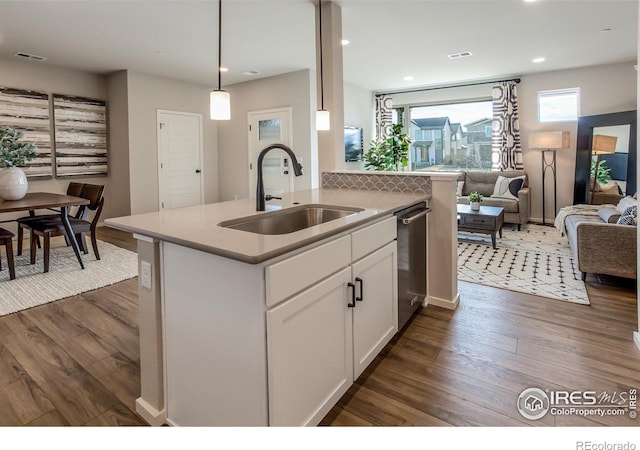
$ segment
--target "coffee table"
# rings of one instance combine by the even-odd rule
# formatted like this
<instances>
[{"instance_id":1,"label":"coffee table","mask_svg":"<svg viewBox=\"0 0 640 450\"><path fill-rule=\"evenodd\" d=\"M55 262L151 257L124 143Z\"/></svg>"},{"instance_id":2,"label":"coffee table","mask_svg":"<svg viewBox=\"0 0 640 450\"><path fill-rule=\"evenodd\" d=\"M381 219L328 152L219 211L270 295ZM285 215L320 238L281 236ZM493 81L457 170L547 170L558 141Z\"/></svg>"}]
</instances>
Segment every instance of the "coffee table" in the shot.
<instances>
[{"instance_id":1,"label":"coffee table","mask_svg":"<svg viewBox=\"0 0 640 450\"><path fill-rule=\"evenodd\" d=\"M504 208L500 207L486 206L480 206L480 210L476 211L471 209L470 205L457 204L458 227L458 231L462 231L474 233L491 234L493 248L496 249L496 232L502 238L502 227L504 223Z\"/></svg>"}]
</instances>

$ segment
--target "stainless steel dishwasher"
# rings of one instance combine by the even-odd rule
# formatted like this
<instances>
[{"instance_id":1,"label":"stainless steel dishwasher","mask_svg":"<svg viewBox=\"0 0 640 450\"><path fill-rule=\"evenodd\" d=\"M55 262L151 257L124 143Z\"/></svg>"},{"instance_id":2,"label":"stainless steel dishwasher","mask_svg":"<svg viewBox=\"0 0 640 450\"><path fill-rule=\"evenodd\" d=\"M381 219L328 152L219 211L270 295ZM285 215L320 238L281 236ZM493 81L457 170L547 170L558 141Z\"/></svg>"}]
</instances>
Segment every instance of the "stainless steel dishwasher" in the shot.
<instances>
[{"instance_id":1,"label":"stainless steel dishwasher","mask_svg":"<svg viewBox=\"0 0 640 450\"><path fill-rule=\"evenodd\" d=\"M427 215L430 211L425 202L423 202L396 212L397 221L398 273L398 326L399 330L403 328L416 310L422 305L426 296L426 253L426 239Z\"/></svg>"}]
</instances>

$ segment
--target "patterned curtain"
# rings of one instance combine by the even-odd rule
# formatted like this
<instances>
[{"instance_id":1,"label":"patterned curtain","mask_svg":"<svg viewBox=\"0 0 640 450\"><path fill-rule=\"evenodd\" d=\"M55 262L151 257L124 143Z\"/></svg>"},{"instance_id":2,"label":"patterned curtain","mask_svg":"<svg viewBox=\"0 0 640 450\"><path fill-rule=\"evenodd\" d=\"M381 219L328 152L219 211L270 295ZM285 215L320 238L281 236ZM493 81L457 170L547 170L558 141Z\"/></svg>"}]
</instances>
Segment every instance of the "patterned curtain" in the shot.
<instances>
[{"instance_id":1,"label":"patterned curtain","mask_svg":"<svg viewBox=\"0 0 640 450\"><path fill-rule=\"evenodd\" d=\"M381 94L376 96L376 139L379 140L386 139L391 134L392 124L392 96Z\"/></svg>"},{"instance_id":2,"label":"patterned curtain","mask_svg":"<svg viewBox=\"0 0 640 450\"><path fill-rule=\"evenodd\" d=\"M518 115L517 92L515 81L507 81L495 84L492 89L493 111L492 142L492 170L497 170L502 171L523 169L523 164L520 137Z\"/></svg>"}]
</instances>

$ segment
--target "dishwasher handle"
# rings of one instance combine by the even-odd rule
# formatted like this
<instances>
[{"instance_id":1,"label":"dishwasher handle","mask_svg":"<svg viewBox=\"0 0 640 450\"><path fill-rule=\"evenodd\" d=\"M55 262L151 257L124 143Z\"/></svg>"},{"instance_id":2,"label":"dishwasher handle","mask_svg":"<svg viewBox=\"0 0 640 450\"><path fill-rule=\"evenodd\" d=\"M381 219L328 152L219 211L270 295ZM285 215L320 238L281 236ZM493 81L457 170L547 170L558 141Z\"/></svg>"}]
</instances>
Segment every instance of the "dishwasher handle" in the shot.
<instances>
[{"instance_id":1,"label":"dishwasher handle","mask_svg":"<svg viewBox=\"0 0 640 450\"><path fill-rule=\"evenodd\" d=\"M431 210L428 208L421 210L415 214L412 215L407 217L398 217L398 219L402 224L407 225L411 224L414 221L424 216L430 212Z\"/></svg>"}]
</instances>

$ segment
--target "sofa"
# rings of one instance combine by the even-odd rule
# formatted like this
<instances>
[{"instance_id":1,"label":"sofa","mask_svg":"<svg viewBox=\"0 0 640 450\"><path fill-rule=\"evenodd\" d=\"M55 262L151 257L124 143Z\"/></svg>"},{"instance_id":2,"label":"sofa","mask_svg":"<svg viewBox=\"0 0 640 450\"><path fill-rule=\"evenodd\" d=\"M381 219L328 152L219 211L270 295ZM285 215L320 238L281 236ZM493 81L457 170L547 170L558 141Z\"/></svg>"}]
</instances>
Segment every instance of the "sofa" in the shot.
<instances>
[{"instance_id":1,"label":"sofa","mask_svg":"<svg viewBox=\"0 0 640 450\"><path fill-rule=\"evenodd\" d=\"M530 190L528 186L528 177L524 170L495 172L464 171L459 174L458 181L457 203L462 204L469 204L468 195L473 192L479 192L484 198L481 206L496 206L504 208L505 214L504 223L517 224L520 231L521 225L529 222L530 214ZM497 182L500 176L502 181L507 180L503 185L509 192L498 192ZM514 179L517 183L509 182Z\"/></svg>"},{"instance_id":2,"label":"sofa","mask_svg":"<svg viewBox=\"0 0 640 450\"><path fill-rule=\"evenodd\" d=\"M564 218L564 231L568 239L578 269L582 274L583 282L588 273L614 276L635 279L637 278L637 225L620 223L622 215L635 203L637 212L637 201L631 197L625 197L616 205L604 205L592 206L592 211L586 210L580 213L579 209Z\"/></svg>"}]
</instances>

